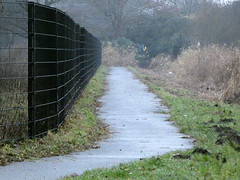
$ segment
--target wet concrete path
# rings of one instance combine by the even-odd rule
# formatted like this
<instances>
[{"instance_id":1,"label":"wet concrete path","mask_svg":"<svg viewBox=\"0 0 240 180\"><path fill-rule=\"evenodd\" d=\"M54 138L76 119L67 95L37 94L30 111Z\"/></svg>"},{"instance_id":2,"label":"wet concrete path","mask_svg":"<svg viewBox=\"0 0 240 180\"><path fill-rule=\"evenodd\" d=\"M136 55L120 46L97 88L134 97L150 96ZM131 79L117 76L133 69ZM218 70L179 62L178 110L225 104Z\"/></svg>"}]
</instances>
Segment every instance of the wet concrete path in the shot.
<instances>
[{"instance_id":1,"label":"wet concrete path","mask_svg":"<svg viewBox=\"0 0 240 180\"><path fill-rule=\"evenodd\" d=\"M110 73L107 78L108 85L108 89L105 95L100 100L103 106L99 108L99 115L109 126L112 133L109 138L99 143L100 148L78 153L73 153L67 156L46 158L33 162L24 161L26 162L14 163L5 167L0 167L0 180L40 179L57 179L72 174L82 174L84 171L97 168L110 167L122 163L163 154L171 151L188 149L192 147L191 140L183 139L183 135L178 133L178 129L172 125L172 123L168 121L169 115L160 113L168 109L161 104L161 100L147 90L146 86L142 84L139 80L135 79L133 74L125 68L111 68Z\"/></svg>"}]
</instances>

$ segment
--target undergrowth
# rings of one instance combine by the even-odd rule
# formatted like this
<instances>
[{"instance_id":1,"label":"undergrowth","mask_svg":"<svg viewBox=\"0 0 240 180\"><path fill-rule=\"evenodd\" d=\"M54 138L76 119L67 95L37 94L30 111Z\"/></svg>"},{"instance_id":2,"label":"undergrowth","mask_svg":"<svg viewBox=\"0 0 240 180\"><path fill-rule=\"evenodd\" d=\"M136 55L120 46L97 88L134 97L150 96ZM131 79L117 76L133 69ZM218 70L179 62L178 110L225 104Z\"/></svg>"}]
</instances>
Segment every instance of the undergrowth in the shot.
<instances>
[{"instance_id":1,"label":"undergrowth","mask_svg":"<svg viewBox=\"0 0 240 180\"><path fill-rule=\"evenodd\" d=\"M179 57L177 58L176 62L172 64L172 70L175 74L176 79L181 83L186 86L196 89L202 89L212 91L214 91L218 97L216 98L227 102L239 102L240 100L240 49L223 46L213 45L209 45L204 47L191 47L183 51Z\"/></svg>"},{"instance_id":2,"label":"undergrowth","mask_svg":"<svg viewBox=\"0 0 240 180\"><path fill-rule=\"evenodd\" d=\"M64 124L57 133L49 132L47 136L41 139L25 140L21 142L14 142L6 144L0 144L0 165L6 165L12 162L18 161L22 161L26 159L34 159L44 157L55 156L67 154L71 152L84 150L91 147L95 142L107 135L107 130L105 125L100 121L96 115L95 108L99 105L97 99L103 94L103 90L104 82L107 71L106 67L101 67L96 74L92 79L84 92L81 97L75 104L72 110L66 120Z\"/></svg>"},{"instance_id":3,"label":"undergrowth","mask_svg":"<svg viewBox=\"0 0 240 180\"><path fill-rule=\"evenodd\" d=\"M149 74L150 76L154 75L156 79L155 80L156 83L159 82L165 87L166 86L172 88L179 87L193 93L198 97L210 100L221 100L228 103L233 103L240 104L240 47L234 47L236 48L225 46L215 45L211 45L201 46L195 45L183 50L181 54L175 59L165 55L161 54L154 58L152 60L148 68L149 69L140 69L141 72Z\"/></svg>"},{"instance_id":4,"label":"undergrowth","mask_svg":"<svg viewBox=\"0 0 240 180\"><path fill-rule=\"evenodd\" d=\"M128 50L115 47L114 47L110 44L103 47L103 64L106 66L136 66L136 64L135 57L136 53L135 51L131 49L128 52Z\"/></svg>"},{"instance_id":5,"label":"undergrowth","mask_svg":"<svg viewBox=\"0 0 240 180\"><path fill-rule=\"evenodd\" d=\"M6 141L10 139L19 139L27 137L27 124L26 119L28 119L28 113L27 109L28 105L28 68L27 53L28 55L27 48L27 43L14 43L9 49L5 48L0 49L0 141Z\"/></svg>"}]
</instances>

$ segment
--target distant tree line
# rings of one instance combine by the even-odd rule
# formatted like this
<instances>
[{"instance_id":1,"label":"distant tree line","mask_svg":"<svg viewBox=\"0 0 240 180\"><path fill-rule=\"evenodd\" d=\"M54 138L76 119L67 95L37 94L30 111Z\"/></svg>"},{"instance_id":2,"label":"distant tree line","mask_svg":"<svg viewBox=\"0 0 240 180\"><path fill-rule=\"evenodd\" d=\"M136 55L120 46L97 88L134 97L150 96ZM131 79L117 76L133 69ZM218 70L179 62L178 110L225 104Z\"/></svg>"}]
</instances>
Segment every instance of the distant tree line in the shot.
<instances>
[{"instance_id":1,"label":"distant tree line","mask_svg":"<svg viewBox=\"0 0 240 180\"><path fill-rule=\"evenodd\" d=\"M175 59L183 49L195 44L205 45L212 44L216 44L232 46L240 45L240 2L235 2L231 4L223 6L211 2L203 1L186 7L184 6L178 8L172 7L154 9L153 14L140 14L131 21L128 31L124 36L136 43L144 44L147 47L150 59L162 53L172 55Z\"/></svg>"},{"instance_id":2,"label":"distant tree line","mask_svg":"<svg viewBox=\"0 0 240 180\"><path fill-rule=\"evenodd\" d=\"M150 59L162 53L170 55L175 59L183 49L195 44L199 44L203 45L210 44L224 44L230 46L235 46L239 45L240 35L240 1L235 1L230 4L221 4L214 0L126 0L41 0L34 1L47 5L51 5L60 8L70 14L81 26L85 26L89 31L103 41L115 41L121 38L120 42L127 40L124 44L128 44L130 39L137 47L145 47L145 56ZM6 24L0 27L0 31L6 28L10 31L16 28L22 28L16 22L4 22L5 20L1 19L0 24ZM6 12L3 5L0 0L0 16ZM19 6L18 12L21 11ZM12 0L17 2L18 0Z\"/></svg>"},{"instance_id":3,"label":"distant tree line","mask_svg":"<svg viewBox=\"0 0 240 180\"><path fill-rule=\"evenodd\" d=\"M78 21L82 24L86 26L103 41L111 41L121 38L121 43L124 38L130 40L137 45L141 45L147 48L146 54L147 58L152 58L162 53L170 55L175 59L183 49L195 44L205 45L210 44L218 44L222 45L235 46L239 45L240 35L240 2L236 1L230 4L221 4L216 1L206 0L75 0L84 4L84 8L78 12L83 15L78 17Z\"/></svg>"}]
</instances>

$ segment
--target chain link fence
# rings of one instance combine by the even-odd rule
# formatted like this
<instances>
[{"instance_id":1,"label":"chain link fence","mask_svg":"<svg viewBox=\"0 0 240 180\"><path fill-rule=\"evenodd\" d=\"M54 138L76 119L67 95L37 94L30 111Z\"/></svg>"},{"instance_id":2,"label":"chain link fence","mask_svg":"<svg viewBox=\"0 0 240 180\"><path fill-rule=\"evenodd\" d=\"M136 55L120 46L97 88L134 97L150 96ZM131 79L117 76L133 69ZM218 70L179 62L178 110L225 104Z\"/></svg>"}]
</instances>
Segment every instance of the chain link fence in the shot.
<instances>
[{"instance_id":1,"label":"chain link fence","mask_svg":"<svg viewBox=\"0 0 240 180\"><path fill-rule=\"evenodd\" d=\"M54 131L58 129L64 121L68 113L75 101L81 94L91 78L101 64L101 51L102 47L101 42L92 35L86 30L77 24L65 13L57 9L31 2L26 2L0 1L0 142L44 136L50 130Z\"/></svg>"}]
</instances>

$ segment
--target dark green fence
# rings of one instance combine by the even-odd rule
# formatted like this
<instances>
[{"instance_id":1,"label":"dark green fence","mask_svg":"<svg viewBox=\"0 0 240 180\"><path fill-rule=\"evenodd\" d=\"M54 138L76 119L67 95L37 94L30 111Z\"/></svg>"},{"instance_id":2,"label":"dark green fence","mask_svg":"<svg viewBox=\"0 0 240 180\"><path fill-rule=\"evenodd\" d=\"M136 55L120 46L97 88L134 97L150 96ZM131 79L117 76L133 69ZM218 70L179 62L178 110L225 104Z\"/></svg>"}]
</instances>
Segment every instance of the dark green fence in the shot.
<instances>
[{"instance_id":1,"label":"dark green fence","mask_svg":"<svg viewBox=\"0 0 240 180\"><path fill-rule=\"evenodd\" d=\"M24 26L25 30L21 32L17 29L0 28L0 36L5 34L10 36L14 35L18 36L22 35L22 43L21 47L15 47L19 42L11 44L7 43L0 49L6 49L9 54L8 58L0 61L6 67L7 61L11 61L16 67L19 63L24 66L24 73L20 76L18 71L11 76L7 72L0 74L0 105L13 104L7 108L0 109L0 141L5 141L30 137L40 137L46 134L50 130L54 131L58 129L64 121L75 101L81 94L101 63L101 52L102 46L100 41L83 28L77 24L65 13L57 9L31 2L27 3L21 2L16 3L6 2L2 6L8 6L15 5L17 10L23 8L27 13L21 17L22 22L26 21ZM1 21L17 21L19 17L8 15L13 13L6 13L6 16L0 14L0 25L2 25ZM13 52L17 50L27 52L27 60L19 60L20 57L13 58ZM18 96L17 103L13 96ZM11 114L9 117L6 112Z\"/></svg>"}]
</instances>

